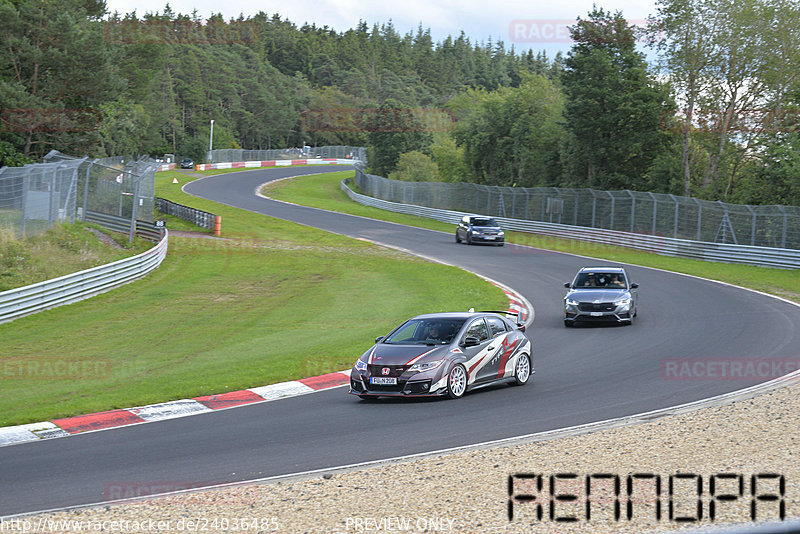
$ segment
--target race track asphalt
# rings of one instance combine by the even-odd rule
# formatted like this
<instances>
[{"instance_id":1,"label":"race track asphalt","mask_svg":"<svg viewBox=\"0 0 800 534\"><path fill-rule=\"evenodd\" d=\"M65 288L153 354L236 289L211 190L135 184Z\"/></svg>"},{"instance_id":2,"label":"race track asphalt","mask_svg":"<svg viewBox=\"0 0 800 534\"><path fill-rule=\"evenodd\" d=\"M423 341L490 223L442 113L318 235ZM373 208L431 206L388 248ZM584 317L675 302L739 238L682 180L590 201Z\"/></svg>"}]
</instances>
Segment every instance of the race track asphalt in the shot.
<instances>
[{"instance_id":1,"label":"race track asphalt","mask_svg":"<svg viewBox=\"0 0 800 534\"><path fill-rule=\"evenodd\" d=\"M676 359L766 361L800 356L800 309L770 297L713 282L630 265L629 276L640 285L640 313L633 327L563 328L562 316L563 285L579 267L607 262L520 246L490 247L458 245L449 234L285 204L254 195L257 185L282 177L338 170L342 167L288 167L219 175L192 182L184 188L188 193L263 214L412 251L495 279L521 292L535 306L535 323L527 332L533 342L536 373L526 387L499 386L476 391L457 401L392 399L364 404L341 388L200 415L0 448L0 516L106 501L110 490L126 484L208 485L249 480L407 455L545 431L649 411L705 398L750 386L763 380L687 380L665 375L666 365Z\"/></svg>"}]
</instances>

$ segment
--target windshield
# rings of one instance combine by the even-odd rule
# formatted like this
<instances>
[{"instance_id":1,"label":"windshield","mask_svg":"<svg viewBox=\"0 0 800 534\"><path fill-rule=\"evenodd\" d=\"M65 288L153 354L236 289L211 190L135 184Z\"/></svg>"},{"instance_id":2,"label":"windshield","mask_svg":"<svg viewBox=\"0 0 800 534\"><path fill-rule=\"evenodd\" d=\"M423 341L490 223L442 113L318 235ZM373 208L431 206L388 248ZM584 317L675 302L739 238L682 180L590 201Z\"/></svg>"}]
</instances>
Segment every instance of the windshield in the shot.
<instances>
[{"instance_id":1,"label":"windshield","mask_svg":"<svg viewBox=\"0 0 800 534\"><path fill-rule=\"evenodd\" d=\"M622 289L626 289L625 279L624 275L620 273L587 272L579 273L572 287L577 289L584 288L599 288Z\"/></svg>"},{"instance_id":2,"label":"windshield","mask_svg":"<svg viewBox=\"0 0 800 534\"><path fill-rule=\"evenodd\" d=\"M446 318L436 318L434 319L413 319L406 322L384 340L383 343L392 344L414 344L427 345L446 344L450 343L463 325L466 319Z\"/></svg>"},{"instance_id":3,"label":"windshield","mask_svg":"<svg viewBox=\"0 0 800 534\"><path fill-rule=\"evenodd\" d=\"M472 226L487 227L497 227L499 226L496 221L492 218L472 218Z\"/></svg>"}]
</instances>

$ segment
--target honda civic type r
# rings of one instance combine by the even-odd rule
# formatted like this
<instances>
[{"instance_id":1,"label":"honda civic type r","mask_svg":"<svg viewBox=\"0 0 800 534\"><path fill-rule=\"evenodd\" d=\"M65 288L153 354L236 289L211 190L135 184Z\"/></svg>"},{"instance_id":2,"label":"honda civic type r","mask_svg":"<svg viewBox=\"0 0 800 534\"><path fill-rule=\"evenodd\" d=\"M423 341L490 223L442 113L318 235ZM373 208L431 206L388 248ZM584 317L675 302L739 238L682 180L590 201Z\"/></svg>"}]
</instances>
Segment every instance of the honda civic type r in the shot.
<instances>
[{"instance_id":1,"label":"honda civic type r","mask_svg":"<svg viewBox=\"0 0 800 534\"><path fill-rule=\"evenodd\" d=\"M350 393L366 399L382 396L406 397L423 396L447 396L458 399L469 390L500 382L506 382L518 385L526 384L534 371L531 358L532 344L524 334L525 326L507 319L505 312L456 312L420 315L410 319L398 326L387 335L376 339L376 343L357 360L350 374Z\"/></svg>"}]
</instances>

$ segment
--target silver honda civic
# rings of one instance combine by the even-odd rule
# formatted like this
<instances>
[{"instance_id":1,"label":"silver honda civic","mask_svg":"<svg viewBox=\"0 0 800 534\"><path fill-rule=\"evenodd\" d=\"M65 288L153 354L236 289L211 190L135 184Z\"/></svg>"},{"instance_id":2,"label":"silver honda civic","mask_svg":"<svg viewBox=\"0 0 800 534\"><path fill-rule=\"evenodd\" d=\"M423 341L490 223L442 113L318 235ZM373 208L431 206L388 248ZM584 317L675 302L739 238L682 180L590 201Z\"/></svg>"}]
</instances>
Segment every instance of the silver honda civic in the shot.
<instances>
[{"instance_id":1,"label":"silver honda civic","mask_svg":"<svg viewBox=\"0 0 800 534\"><path fill-rule=\"evenodd\" d=\"M563 284L569 290L564 298L564 323L568 328L579 322L602 322L626 324L632 324L634 318L637 314L638 294L638 283L631 283L624 267L585 267L579 270L572 282Z\"/></svg>"}]
</instances>

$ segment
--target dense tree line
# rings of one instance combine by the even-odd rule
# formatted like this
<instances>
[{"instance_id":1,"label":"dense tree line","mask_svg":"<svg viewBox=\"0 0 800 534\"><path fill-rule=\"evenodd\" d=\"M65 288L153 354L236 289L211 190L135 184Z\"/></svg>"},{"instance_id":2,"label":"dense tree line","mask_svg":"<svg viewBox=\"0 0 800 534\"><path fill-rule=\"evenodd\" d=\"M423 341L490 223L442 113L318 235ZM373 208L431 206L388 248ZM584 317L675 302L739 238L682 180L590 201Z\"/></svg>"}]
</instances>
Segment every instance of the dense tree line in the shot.
<instances>
[{"instance_id":1,"label":"dense tree line","mask_svg":"<svg viewBox=\"0 0 800 534\"><path fill-rule=\"evenodd\" d=\"M214 147L260 149L333 144L368 145L372 172L398 179L464 181L503 185L584 187L647 190L742 202L800 204L800 142L796 119L800 100L800 7L782 0L660 0L648 29L638 32L619 14L595 9L571 26L574 45L565 57L514 51L502 42L472 42L463 34L435 43L425 27L402 35L390 22L371 25L364 21L344 32L309 24L299 26L277 15L260 14L226 21L217 15L203 21L194 14L176 14L167 6L162 13L108 15L103 0L66 0L57 5L43 0L3 0L0 8L0 164L13 165L38 160L52 148L89 156L172 153L203 160L214 118ZM645 38L659 59L649 66L640 49Z\"/></svg>"}]
</instances>

